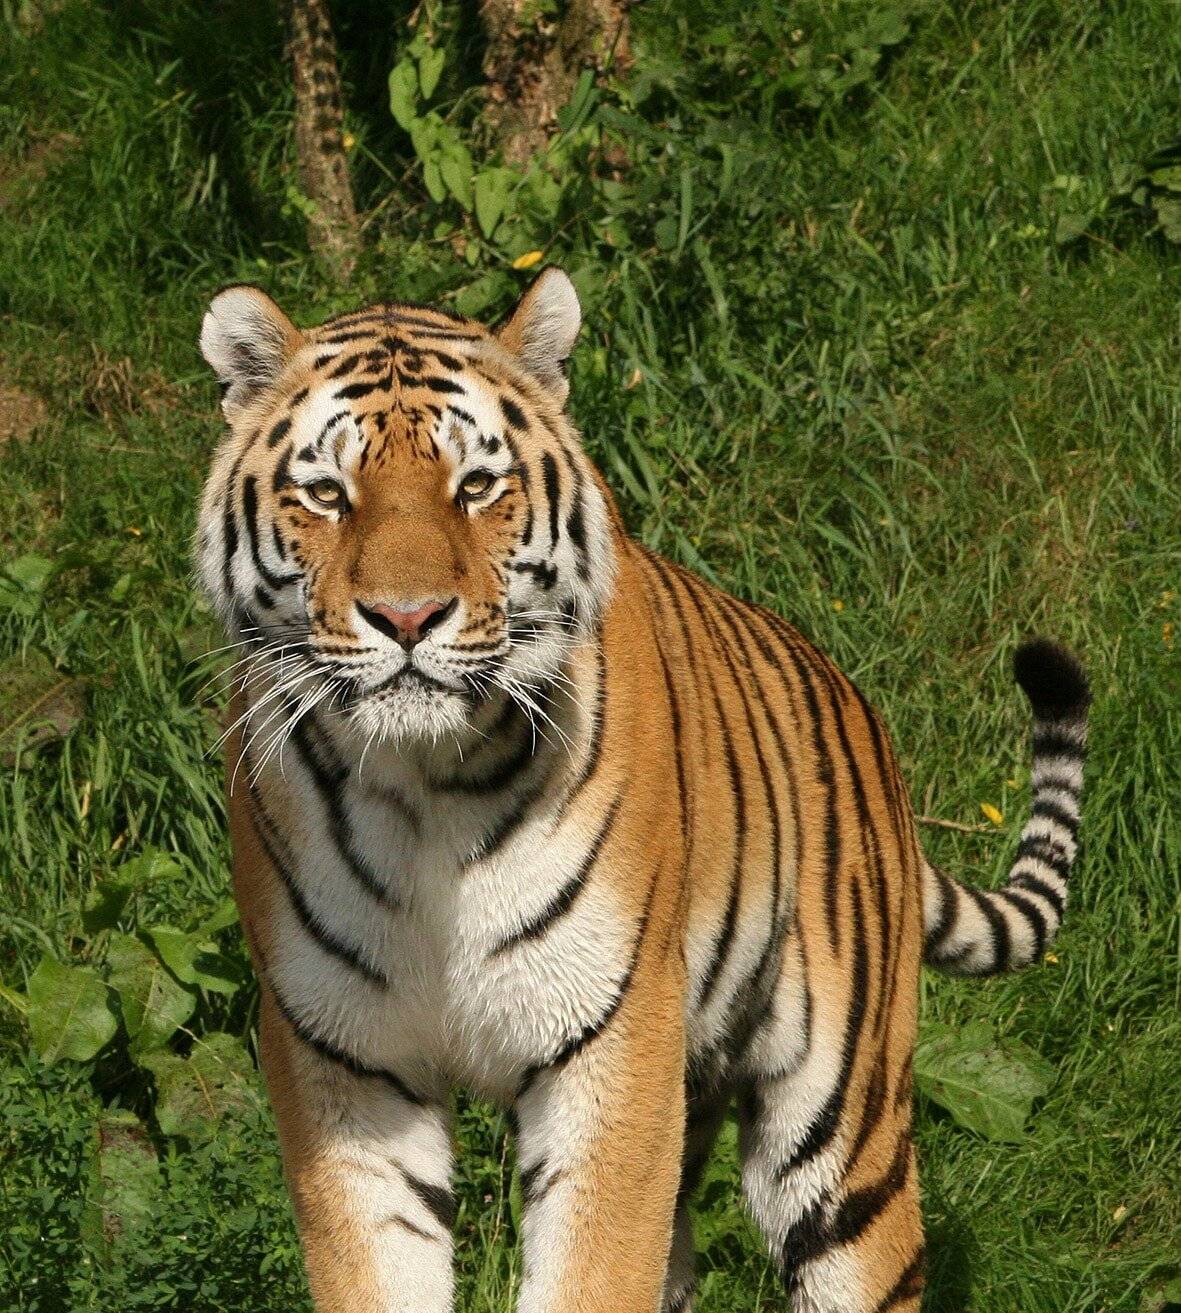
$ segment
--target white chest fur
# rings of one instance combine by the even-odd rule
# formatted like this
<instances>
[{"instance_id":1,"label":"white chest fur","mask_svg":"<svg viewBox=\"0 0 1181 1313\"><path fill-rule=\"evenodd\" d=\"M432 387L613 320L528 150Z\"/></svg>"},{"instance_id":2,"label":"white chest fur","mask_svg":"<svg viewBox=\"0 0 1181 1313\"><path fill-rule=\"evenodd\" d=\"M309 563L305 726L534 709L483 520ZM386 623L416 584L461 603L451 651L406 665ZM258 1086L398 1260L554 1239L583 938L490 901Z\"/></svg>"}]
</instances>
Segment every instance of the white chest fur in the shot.
<instances>
[{"instance_id":1,"label":"white chest fur","mask_svg":"<svg viewBox=\"0 0 1181 1313\"><path fill-rule=\"evenodd\" d=\"M253 806L283 883L268 970L282 1004L308 1034L361 1066L391 1073L421 1094L437 1094L455 1082L494 1097L508 1098L529 1068L546 1063L610 1006L628 970L636 927L619 909L599 857L614 810L589 823L562 807L573 773L569 757L540 754L513 784L489 794L433 788L419 769L386 752L360 766L349 764L329 734L310 727L251 784Z\"/></svg>"}]
</instances>

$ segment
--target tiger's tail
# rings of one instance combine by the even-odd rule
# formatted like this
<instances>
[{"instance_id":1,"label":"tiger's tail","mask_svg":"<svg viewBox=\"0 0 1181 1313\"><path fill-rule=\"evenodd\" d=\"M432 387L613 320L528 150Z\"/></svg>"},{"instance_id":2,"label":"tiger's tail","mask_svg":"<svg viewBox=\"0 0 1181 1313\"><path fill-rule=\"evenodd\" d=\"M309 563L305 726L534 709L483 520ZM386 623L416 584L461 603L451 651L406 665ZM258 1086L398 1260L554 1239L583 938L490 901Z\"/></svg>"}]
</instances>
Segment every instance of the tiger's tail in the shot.
<instances>
[{"instance_id":1,"label":"tiger's tail","mask_svg":"<svg viewBox=\"0 0 1181 1313\"><path fill-rule=\"evenodd\" d=\"M1076 855L1090 696L1085 672L1075 656L1056 643L1040 639L1025 643L1015 652L1014 676L1030 701L1033 713L1032 807L1004 888L986 891L957 881L927 861L923 873L925 941L924 956L926 963L953 974L984 976L1017 969L1039 960L1060 926L1066 906L1069 874Z\"/></svg>"}]
</instances>

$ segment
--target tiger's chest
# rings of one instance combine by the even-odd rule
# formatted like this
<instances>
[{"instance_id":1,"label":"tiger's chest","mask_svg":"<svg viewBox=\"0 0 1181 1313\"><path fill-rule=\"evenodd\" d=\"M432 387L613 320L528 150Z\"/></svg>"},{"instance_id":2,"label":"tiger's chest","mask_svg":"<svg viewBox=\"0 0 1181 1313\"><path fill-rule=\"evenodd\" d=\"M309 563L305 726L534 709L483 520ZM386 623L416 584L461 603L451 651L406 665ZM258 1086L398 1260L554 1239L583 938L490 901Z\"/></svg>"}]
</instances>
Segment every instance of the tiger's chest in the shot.
<instances>
[{"instance_id":1,"label":"tiger's chest","mask_svg":"<svg viewBox=\"0 0 1181 1313\"><path fill-rule=\"evenodd\" d=\"M550 811L541 807L489 856L473 861L470 856L497 826L511 801L414 799L408 807L401 793L340 782L333 788L289 763L284 777L267 779L265 807L281 848L268 974L283 1004L307 1035L366 1067L389 1071L424 1094L457 1083L494 1097L508 1097L527 1070L546 1061L608 1004L626 969L633 928L614 906L609 879L578 879L585 862L587 836L555 827Z\"/></svg>"}]
</instances>

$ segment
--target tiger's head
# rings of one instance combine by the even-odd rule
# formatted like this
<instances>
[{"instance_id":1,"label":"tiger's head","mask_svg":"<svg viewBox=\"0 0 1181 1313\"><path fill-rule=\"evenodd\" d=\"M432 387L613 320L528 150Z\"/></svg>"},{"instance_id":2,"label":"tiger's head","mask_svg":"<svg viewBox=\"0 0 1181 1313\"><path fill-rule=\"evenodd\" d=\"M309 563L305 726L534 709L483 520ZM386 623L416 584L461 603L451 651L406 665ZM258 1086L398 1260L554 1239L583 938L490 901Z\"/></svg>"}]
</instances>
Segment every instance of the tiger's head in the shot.
<instances>
[{"instance_id":1,"label":"tiger's head","mask_svg":"<svg viewBox=\"0 0 1181 1313\"><path fill-rule=\"evenodd\" d=\"M566 274L550 268L537 279L506 322L495 331L444 311L406 304L380 304L301 332L259 288L234 285L215 296L202 322L200 349L221 382L227 430L204 491L195 550L202 584L233 635L266 660L281 661L289 698L332 701L363 733L384 739L435 738L470 727L477 709L495 695L539 689L558 678L568 652L592 631L613 585L613 516L607 495L564 412L568 388L563 368L581 323L578 299Z\"/></svg>"}]
</instances>

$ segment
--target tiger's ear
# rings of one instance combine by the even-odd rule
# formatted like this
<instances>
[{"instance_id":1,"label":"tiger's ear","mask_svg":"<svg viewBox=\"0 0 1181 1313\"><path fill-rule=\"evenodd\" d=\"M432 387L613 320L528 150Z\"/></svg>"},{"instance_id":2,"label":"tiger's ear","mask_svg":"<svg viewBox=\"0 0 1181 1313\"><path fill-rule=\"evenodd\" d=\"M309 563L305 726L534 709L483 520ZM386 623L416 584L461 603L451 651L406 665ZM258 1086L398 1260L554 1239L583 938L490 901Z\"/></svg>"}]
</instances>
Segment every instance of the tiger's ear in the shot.
<instances>
[{"instance_id":1,"label":"tiger's ear","mask_svg":"<svg viewBox=\"0 0 1181 1313\"><path fill-rule=\"evenodd\" d=\"M222 409L228 418L275 381L304 338L274 301L257 287L239 284L225 289L214 297L203 319L200 336L200 347L204 357L216 374L223 390Z\"/></svg>"},{"instance_id":2,"label":"tiger's ear","mask_svg":"<svg viewBox=\"0 0 1181 1313\"><path fill-rule=\"evenodd\" d=\"M560 269L551 266L537 278L523 296L508 319L496 332L502 346L517 356L530 372L564 404L569 390L565 366L580 328L581 312L578 298L570 278Z\"/></svg>"}]
</instances>

